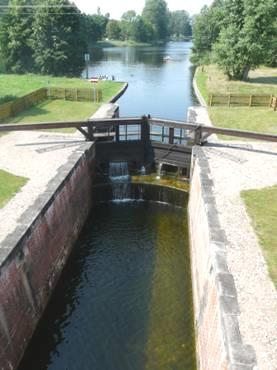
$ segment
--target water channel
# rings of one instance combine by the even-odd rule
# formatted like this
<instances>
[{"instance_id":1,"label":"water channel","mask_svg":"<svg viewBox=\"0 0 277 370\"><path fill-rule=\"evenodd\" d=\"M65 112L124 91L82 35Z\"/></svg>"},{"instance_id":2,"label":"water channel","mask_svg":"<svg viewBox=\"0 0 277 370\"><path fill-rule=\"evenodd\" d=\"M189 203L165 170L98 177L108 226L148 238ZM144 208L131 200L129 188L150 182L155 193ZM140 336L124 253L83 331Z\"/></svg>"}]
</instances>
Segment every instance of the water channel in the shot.
<instances>
[{"instance_id":1,"label":"water channel","mask_svg":"<svg viewBox=\"0 0 277 370\"><path fill-rule=\"evenodd\" d=\"M76 245L43 317L18 370L195 370L195 361L192 300L186 209L158 203L141 201L126 202L106 202L94 207L79 240ZM149 113L153 116L181 120L185 120L187 107L195 103L191 87L191 70L188 58L191 43L170 43L166 46L151 48L111 48L95 51L90 75L112 74L119 80L130 81L129 90L119 101L121 116L136 116ZM171 61L164 62L164 56L171 56Z\"/></svg>"},{"instance_id":2,"label":"water channel","mask_svg":"<svg viewBox=\"0 0 277 370\"><path fill-rule=\"evenodd\" d=\"M127 81L129 86L127 91L118 102L120 106L120 114L122 117L141 116L145 114L150 114L154 117L185 121L187 116L187 107L197 104L191 85L193 74L193 70L189 60L189 54L192 46L192 42L170 42L163 46L141 47L112 47L101 49L91 49L92 61L89 67L89 76L94 76L107 75L110 79L113 74L117 81Z\"/></svg>"}]
</instances>

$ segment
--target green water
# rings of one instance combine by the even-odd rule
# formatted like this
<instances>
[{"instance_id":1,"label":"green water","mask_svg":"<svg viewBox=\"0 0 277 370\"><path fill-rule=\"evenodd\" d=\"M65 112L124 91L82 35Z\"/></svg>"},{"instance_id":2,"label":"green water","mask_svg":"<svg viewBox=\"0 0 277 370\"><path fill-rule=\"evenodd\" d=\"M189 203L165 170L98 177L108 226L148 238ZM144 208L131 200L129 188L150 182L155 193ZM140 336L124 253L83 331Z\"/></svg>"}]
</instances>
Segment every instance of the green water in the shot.
<instances>
[{"instance_id":1,"label":"green water","mask_svg":"<svg viewBox=\"0 0 277 370\"><path fill-rule=\"evenodd\" d=\"M183 209L156 203L139 201L133 202L104 203L94 208L90 217L75 248L38 329L20 367L20 370L39 370L43 369L78 370L196 370L195 363L192 301L186 213Z\"/></svg>"}]
</instances>

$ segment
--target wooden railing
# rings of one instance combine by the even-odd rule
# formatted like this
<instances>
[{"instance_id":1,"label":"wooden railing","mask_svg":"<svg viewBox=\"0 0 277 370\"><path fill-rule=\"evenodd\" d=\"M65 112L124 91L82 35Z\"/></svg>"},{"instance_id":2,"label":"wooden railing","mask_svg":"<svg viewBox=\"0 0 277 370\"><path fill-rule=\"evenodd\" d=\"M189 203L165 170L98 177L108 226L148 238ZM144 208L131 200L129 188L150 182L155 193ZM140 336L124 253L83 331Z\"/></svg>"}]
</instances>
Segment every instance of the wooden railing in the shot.
<instances>
[{"instance_id":1,"label":"wooden railing","mask_svg":"<svg viewBox=\"0 0 277 370\"><path fill-rule=\"evenodd\" d=\"M73 101L91 101L98 102L102 101L102 92L103 91L98 88L93 89L91 88L66 88L52 87L48 87L47 92L48 97L52 99L61 99Z\"/></svg>"},{"instance_id":2,"label":"wooden railing","mask_svg":"<svg viewBox=\"0 0 277 370\"><path fill-rule=\"evenodd\" d=\"M213 94L209 94L209 103L208 101L209 106L223 106L234 107L239 106L260 107L269 107L273 106L273 102L276 101L276 97L272 95L266 95L244 94L215 94L211 93Z\"/></svg>"},{"instance_id":3,"label":"wooden railing","mask_svg":"<svg viewBox=\"0 0 277 370\"><path fill-rule=\"evenodd\" d=\"M67 128L75 128L82 132L86 139L90 141L101 140L117 142L130 141L134 140L139 141L157 141L166 144L185 145L192 144L203 145L211 134L216 134L266 141L277 142L277 135L247 131L222 128L184 122L142 117L143 118L127 118L107 119L84 121L58 122L54 122L30 124L0 124L0 132L54 129Z\"/></svg>"}]
</instances>

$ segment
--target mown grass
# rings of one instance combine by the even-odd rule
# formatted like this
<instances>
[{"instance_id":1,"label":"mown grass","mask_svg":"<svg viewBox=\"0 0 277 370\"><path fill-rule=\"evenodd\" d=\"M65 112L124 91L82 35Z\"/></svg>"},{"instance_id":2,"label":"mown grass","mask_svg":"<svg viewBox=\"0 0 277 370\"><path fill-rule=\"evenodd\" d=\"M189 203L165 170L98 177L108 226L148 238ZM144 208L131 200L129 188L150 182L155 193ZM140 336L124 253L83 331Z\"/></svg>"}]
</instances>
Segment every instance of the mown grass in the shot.
<instances>
[{"instance_id":1,"label":"mown grass","mask_svg":"<svg viewBox=\"0 0 277 370\"><path fill-rule=\"evenodd\" d=\"M62 122L78 120L87 120L100 107L101 103L87 102L83 102L67 101L60 99L58 100L46 100L20 113L16 116L9 119L6 123L34 123L43 122L60 121ZM74 128L65 128L63 129L55 129L55 132L63 132L72 133L76 132Z\"/></svg>"},{"instance_id":2,"label":"mown grass","mask_svg":"<svg viewBox=\"0 0 277 370\"><path fill-rule=\"evenodd\" d=\"M203 67L203 69L198 68L195 73L195 77L196 83L201 94L204 99L205 99L206 103L208 102L208 98L209 94L207 87L207 83L208 75Z\"/></svg>"},{"instance_id":3,"label":"mown grass","mask_svg":"<svg viewBox=\"0 0 277 370\"><path fill-rule=\"evenodd\" d=\"M208 107L210 119L216 126L226 128L235 128L235 129L252 131L268 133L277 134L277 112L275 112L271 109L266 108L250 107L236 107L232 108L220 107ZM224 136L220 136L220 138L231 140L239 140L235 137Z\"/></svg>"},{"instance_id":4,"label":"mown grass","mask_svg":"<svg viewBox=\"0 0 277 370\"><path fill-rule=\"evenodd\" d=\"M270 94L277 95L277 69L275 68L261 67L256 70L250 72L248 82L236 81L232 81L228 80L226 76L214 65L204 66L203 71L201 68L197 68L196 77L197 85L199 80L204 80L203 84L198 86L206 101L209 93L220 93L224 94L229 93L254 94Z\"/></svg>"},{"instance_id":5,"label":"mown grass","mask_svg":"<svg viewBox=\"0 0 277 370\"><path fill-rule=\"evenodd\" d=\"M277 95L277 69L264 67L258 69L250 72L249 78L249 82L233 81L229 81L223 73L217 69L216 65L210 65L203 68L197 68L195 78L198 87L207 104L209 93L222 93L263 94ZM215 126L220 127L230 128L253 131L277 134L277 112L274 112L272 108L264 107L233 107L221 106L219 107L208 107L208 109L211 120ZM229 140L233 138L223 136L220 138Z\"/></svg>"},{"instance_id":6,"label":"mown grass","mask_svg":"<svg viewBox=\"0 0 277 370\"><path fill-rule=\"evenodd\" d=\"M75 78L57 77L47 76L32 74L18 75L14 74L0 74L0 92L1 96L9 95L13 95L17 97L23 96L37 89L50 86L50 87L73 88L92 88L92 84L85 79ZM99 81L96 86L103 91L103 101L107 101L121 89L123 83L111 81Z\"/></svg>"},{"instance_id":7,"label":"mown grass","mask_svg":"<svg viewBox=\"0 0 277 370\"><path fill-rule=\"evenodd\" d=\"M248 190L241 193L242 198L246 205L247 211L252 221L252 223L258 237L265 259L267 263L270 276L276 287L277 287L277 235L276 231L277 219L277 186L257 190Z\"/></svg>"},{"instance_id":8,"label":"mown grass","mask_svg":"<svg viewBox=\"0 0 277 370\"><path fill-rule=\"evenodd\" d=\"M90 46L94 48L121 47L135 46L139 46L144 47L153 45L151 43L147 43L139 42L132 40L123 40L125 41L117 40L104 40L91 44Z\"/></svg>"},{"instance_id":9,"label":"mown grass","mask_svg":"<svg viewBox=\"0 0 277 370\"><path fill-rule=\"evenodd\" d=\"M76 102L60 100L47 100L30 108L7 120L2 123L29 123L40 122L61 121L84 120L88 119L100 107L101 103L87 102ZM31 92L39 88L47 86L67 88L93 88L92 84L84 80L75 78L55 77L51 77L35 75L0 75L0 90L2 95L13 95L19 97ZM96 86L102 90L102 102L108 102L123 86L123 82L105 81L99 81ZM65 128L54 131L71 133L75 132L75 129Z\"/></svg>"},{"instance_id":10,"label":"mown grass","mask_svg":"<svg viewBox=\"0 0 277 370\"><path fill-rule=\"evenodd\" d=\"M2 170L0 170L0 208L2 208L8 201L10 199L15 195L28 180L27 178L16 176Z\"/></svg>"}]
</instances>

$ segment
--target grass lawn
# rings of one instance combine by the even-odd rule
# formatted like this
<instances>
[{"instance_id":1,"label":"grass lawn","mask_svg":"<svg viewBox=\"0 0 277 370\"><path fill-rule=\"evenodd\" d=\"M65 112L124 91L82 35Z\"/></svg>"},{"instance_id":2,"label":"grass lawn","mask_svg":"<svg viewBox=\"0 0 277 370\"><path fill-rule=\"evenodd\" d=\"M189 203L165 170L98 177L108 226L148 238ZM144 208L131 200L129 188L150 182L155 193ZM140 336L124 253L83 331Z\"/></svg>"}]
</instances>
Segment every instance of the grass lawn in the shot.
<instances>
[{"instance_id":1,"label":"grass lawn","mask_svg":"<svg viewBox=\"0 0 277 370\"><path fill-rule=\"evenodd\" d=\"M35 90L44 87L53 86L64 88L92 88L92 84L85 79L75 78L57 77L47 76L32 74L18 75L14 74L0 74L0 88L1 96L9 95L13 95L19 97L27 94ZM103 101L107 101L114 95L118 92L123 85L119 82L109 81L99 81L96 86L103 91Z\"/></svg>"},{"instance_id":2,"label":"grass lawn","mask_svg":"<svg viewBox=\"0 0 277 370\"><path fill-rule=\"evenodd\" d=\"M229 93L256 94L273 94L277 95L277 69L264 67L258 69L250 72L249 78L249 82L234 81L230 81L224 76L222 72L217 69L215 65L211 65L203 68L198 68L195 77L197 85L206 102L208 102L208 97L209 93L220 93L224 94ZM237 129L271 133L277 134L277 112L274 112L272 108L262 107L230 107L223 106L219 107L208 107L210 117L214 125L218 127L232 128ZM223 136L221 138L229 140L234 138Z\"/></svg>"},{"instance_id":3,"label":"grass lawn","mask_svg":"<svg viewBox=\"0 0 277 370\"><path fill-rule=\"evenodd\" d=\"M196 81L201 93L207 102L208 93L220 93L224 94L231 93L254 94L270 94L277 95L277 68L260 67L259 69L250 72L248 82L236 81L231 81L220 71L219 71L215 65L211 65L207 66L204 66L204 69L198 68L196 74Z\"/></svg>"},{"instance_id":4,"label":"grass lawn","mask_svg":"<svg viewBox=\"0 0 277 370\"><path fill-rule=\"evenodd\" d=\"M40 103L22 112L16 116L11 118L6 122L11 123L35 123L39 122L62 121L87 120L93 113L97 111L101 104L92 102L83 102L67 101L61 99L57 100L47 100ZM65 128L63 129L55 129L54 132L64 132L71 133L75 132L75 128Z\"/></svg>"},{"instance_id":5,"label":"grass lawn","mask_svg":"<svg viewBox=\"0 0 277 370\"><path fill-rule=\"evenodd\" d=\"M248 213L252 221L252 223L257 234L260 244L262 247L263 253L269 269L269 273L276 287L277 287L277 235L276 231L277 219L277 185L272 187L266 188L259 190L248 190L241 193L242 198L246 205Z\"/></svg>"},{"instance_id":6,"label":"grass lawn","mask_svg":"<svg viewBox=\"0 0 277 370\"><path fill-rule=\"evenodd\" d=\"M57 100L45 101L26 110L14 117L7 119L5 123L24 123L56 121L86 120L100 107L101 103L65 101L61 99ZM2 75L0 77L0 90L2 95L13 95L19 97L39 88L45 86L56 86L64 88L92 88L92 84L84 80L76 78L54 77L35 75L31 74L23 75ZM97 83L97 88L101 89L103 93L103 102L107 102L123 87L123 83L111 81L101 81ZM54 130L60 132L65 132L70 133L75 132L75 129L60 129ZM1 137L5 134L0 134Z\"/></svg>"},{"instance_id":7,"label":"grass lawn","mask_svg":"<svg viewBox=\"0 0 277 370\"><path fill-rule=\"evenodd\" d=\"M226 128L234 128L242 130L270 133L277 135L277 112L275 112L271 109L254 107L235 107L231 108L221 107L208 107L210 117L215 126ZM233 140L243 140L242 138L223 136L220 135L220 138L224 139Z\"/></svg>"},{"instance_id":8,"label":"grass lawn","mask_svg":"<svg viewBox=\"0 0 277 370\"><path fill-rule=\"evenodd\" d=\"M9 199L13 197L27 181L28 179L23 177L19 177L2 170L0 170L0 208L1 208L7 203Z\"/></svg>"},{"instance_id":9,"label":"grass lawn","mask_svg":"<svg viewBox=\"0 0 277 370\"><path fill-rule=\"evenodd\" d=\"M119 40L101 40L103 41L99 41L90 45L93 48L99 48L118 47L139 46L145 47L146 46L150 46L153 44L149 43L137 42L133 40L127 40L123 41Z\"/></svg>"}]
</instances>

